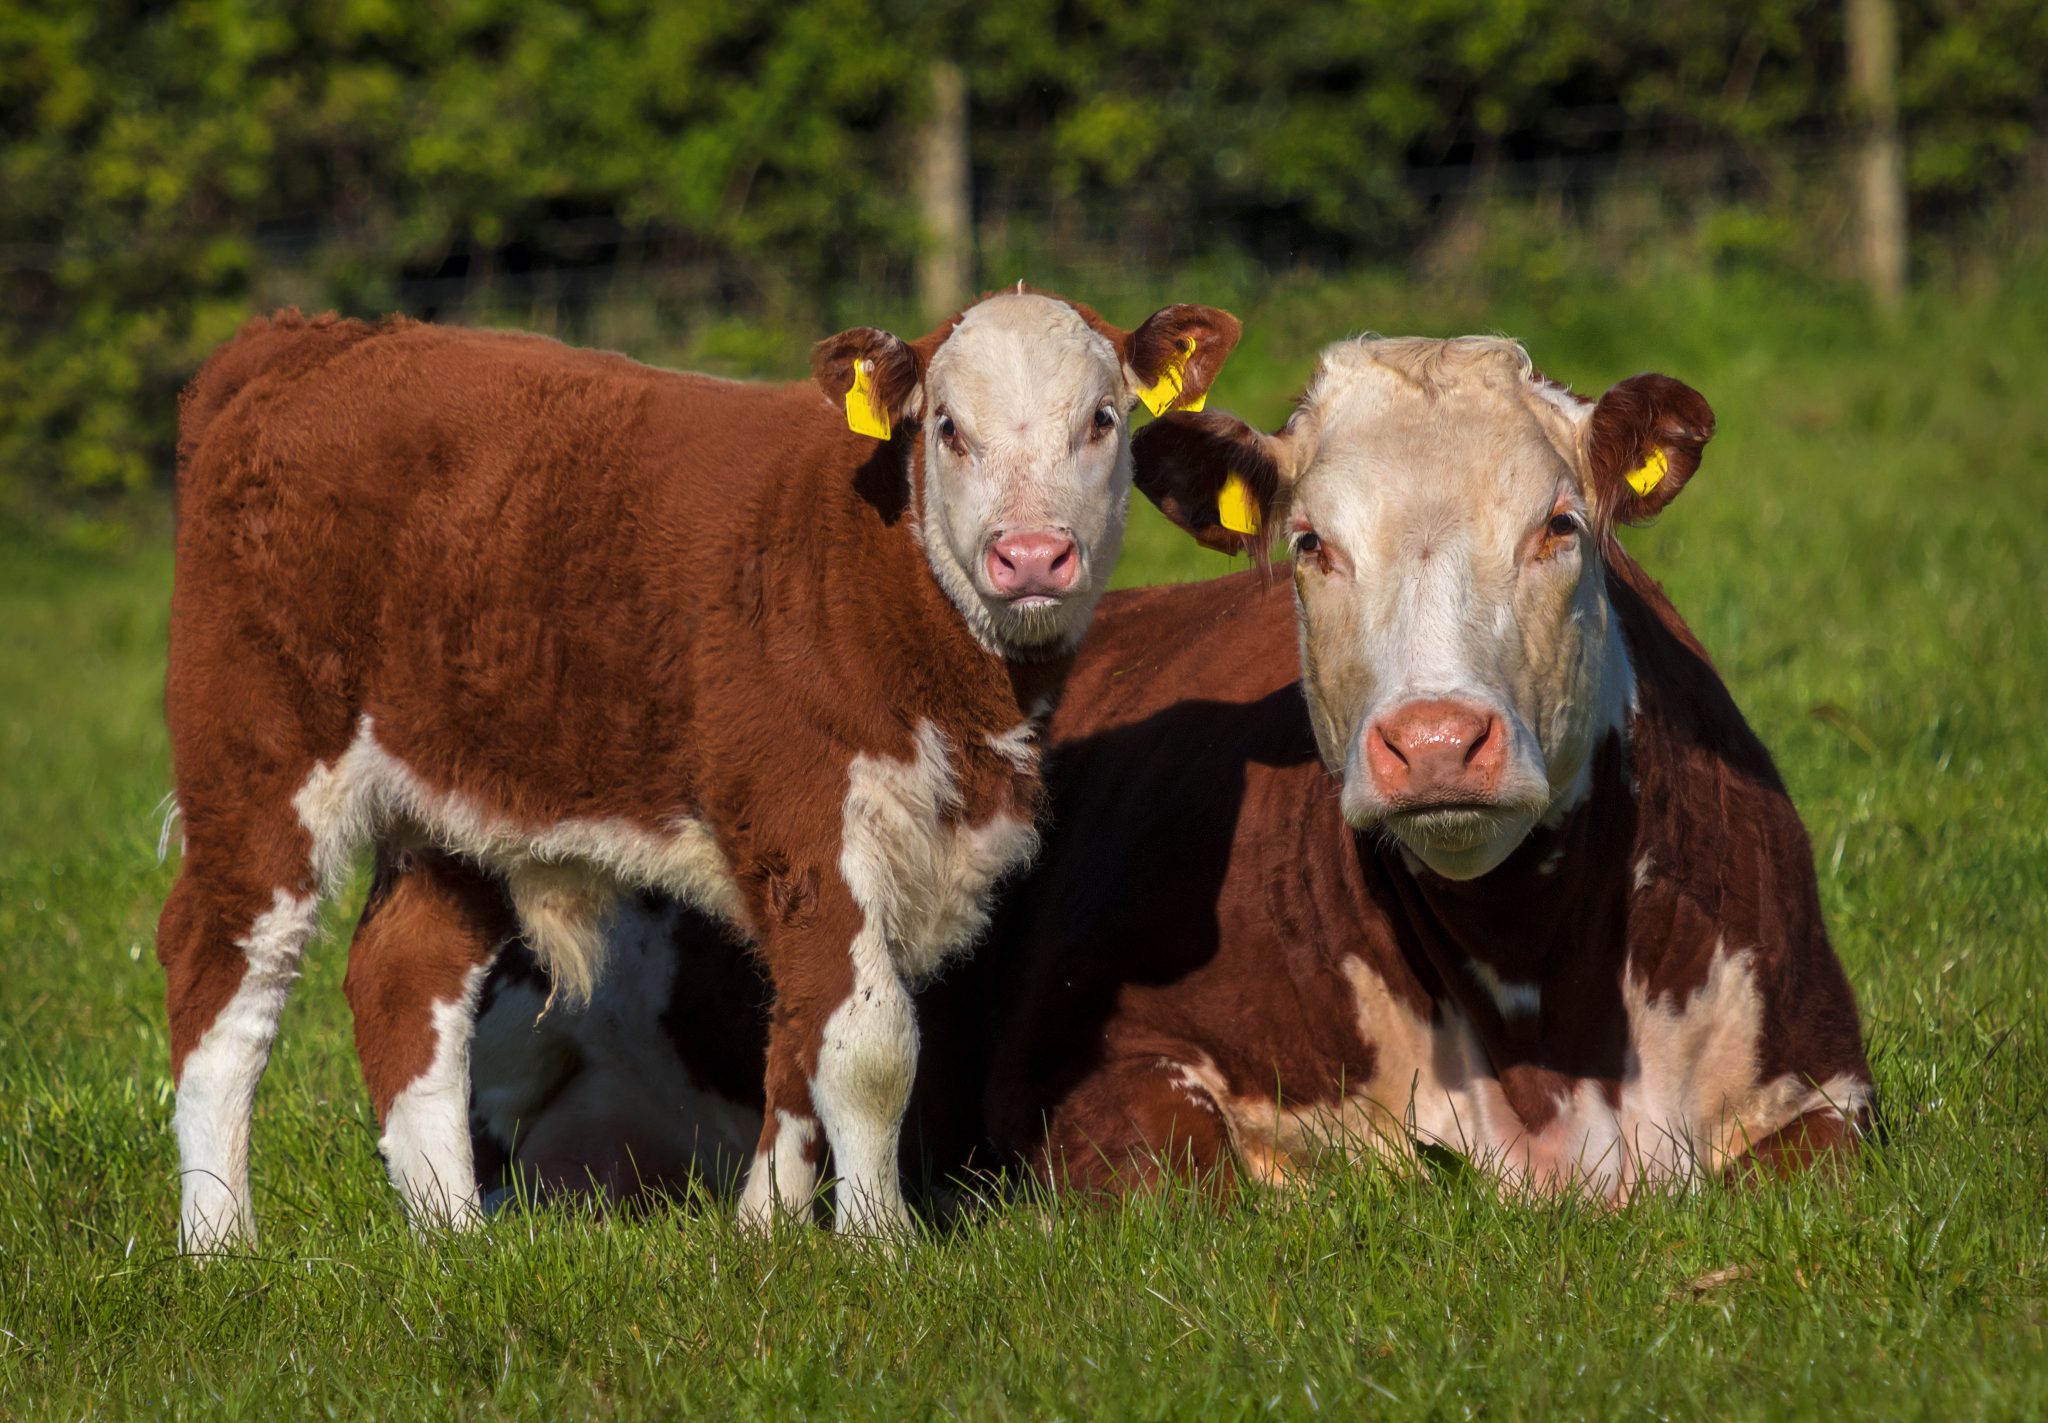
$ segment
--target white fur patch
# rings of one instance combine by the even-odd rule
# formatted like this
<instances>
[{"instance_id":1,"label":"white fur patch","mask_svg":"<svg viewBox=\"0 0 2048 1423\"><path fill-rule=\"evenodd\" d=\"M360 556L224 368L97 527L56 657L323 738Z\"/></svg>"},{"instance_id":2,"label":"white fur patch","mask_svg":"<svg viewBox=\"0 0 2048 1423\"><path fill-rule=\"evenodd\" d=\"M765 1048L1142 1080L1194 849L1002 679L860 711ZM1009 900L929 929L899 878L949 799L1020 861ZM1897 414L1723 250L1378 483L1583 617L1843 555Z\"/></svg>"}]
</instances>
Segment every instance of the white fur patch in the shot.
<instances>
[{"instance_id":1,"label":"white fur patch","mask_svg":"<svg viewBox=\"0 0 2048 1423\"><path fill-rule=\"evenodd\" d=\"M1598 1082L1580 1081L1541 1130L1532 1131L1511 1108L1472 1025L1453 1006L1441 1004L1435 1022L1417 1017L1361 959L1345 959L1363 1037L1377 1048L1372 1080L1353 1086L1341 1105L1293 1109L1265 1094L1234 1096L1220 1074L1197 1065L1191 1075L1222 1105L1239 1155L1255 1173L1276 1181L1290 1176L1294 1158L1327 1145L1405 1159L1416 1141L1457 1151L1499 1178L1506 1189L1539 1193L1572 1191L1617 1204L1643 1188L1666 1188L1715 1177L1761 1140L1811 1112L1831 1110L1847 1119L1868 1107L1869 1084L1842 1076L1816 1087L1790 1074L1764 1082L1756 1076L1761 1004L1747 954L1718 951L1706 982L1683 1000L1651 998L1632 976L1623 982L1629 1046L1618 1103L1610 1103Z\"/></svg>"},{"instance_id":2,"label":"white fur patch","mask_svg":"<svg viewBox=\"0 0 2048 1423\"><path fill-rule=\"evenodd\" d=\"M1477 959L1470 959L1469 964L1473 976L1493 1001L1504 1019L1536 1016L1541 1009L1541 990L1538 984L1504 980L1492 966Z\"/></svg>"},{"instance_id":3,"label":"white fur patch","mask_svg":"<svg viewBox=\"0 0 2048 1423\"><path fill-rule=\"evenodd\" d=\"M242 982L185 1059L179 1074L174 1120L180 1155L181 1191L180 1235L182 1248L193 1253L221 1248L238 1240L254 1243L255 1226L248 1174L251 1115L255 1091L263 1073L292 983L297 979L303 947L315 928L318 902L313 896L295 897L278 888L271 908L258 916L246 936L237 941L247 960Z\"/></svg>"},{"instance_id":4,"label":"white fur patch","mask_svg":"<svg viewBox=\"0 0 2048 1423\"><path fill-rule=\"evenodd\" d=\"M802 1220L807 1218L817 1186L817 1169L806 1157L818 1134L818 1122L778 1109L776 1134L771 1147L757 1151L750 1165L737 1210L737 1221L745 1228L768 1231L780 1220Z\"/></svg>"},{"instance_id":5,"label":"white fur patch","mask_svg":"<svg viewBox=\"0 0 2048 1423\"><path fill-rule=\"evenodd\" d=\"M498 994L479 1025L474 1099L487 1131L510 1149L515 1170L544 1155L552 1165L579 1160L597 1162L615 1155L622 1140L647 1154L647 1170L684 1170L712 1188L728 1186L761 1133L759 1110L730 1100L702 1085L683 1063L664 1020L678 967L675 937L678 910L672 903L650 911L636 901L622 908L609 929L610 968L585 1006L546 1011L536 989L520 983Z\"/></svg>"},{"instance_id":6,"label":"white fur patch","mask_svg":"<svg viewBox=\"0 0 2048 1423\"><path fill-rule=\"evenodd\" d=\"M1038 763L1037 726L1035 720L1027 720L1005 733L987 735L985 739L990 748L1007 761L1020 773L1029 773L1036 769Z\"/></svg>"},{"instance_id":7,"label":"white fur patch","mask_svg":"<svg viewBox=\"0 0 2048 1423\"><path fill-rule=\"evenodd\" d=\"M466 1227L481 1216L469 1129L471 1047L476 1003L486 970L479 964L469 969L458 997L430 1005L435 1046L428 1068L391 1099L379 1144L388 1171L414 1222L421 1227Z\"/></svg>"},{"instance_id":8,"label":"white fur patch","mask_svg":"<svg viewBox=\"0 0 2048 1423\"><path fill-rule=\"evenodd\" d=\"M602 920L623 886L655 887L746 928L743 900L715 837L702 821L678 817L665 833L650 832L620 819L568 820L536 827L522 827L495 816L459 793L433 789L378 743L371 718L364 716L351 747L331 766L318 763L294 798L294 806L313 841L312 862L324 885L337 885L359 847L400 827L418 832L445 849L470 856L504 876L527 937L561 993L572 1003L587 999L602 965Z\"/></svg>"},{"instance_id":9,"label":"white fur patch","mask_svg":"<svg viewBox=\"0 0 2048 1423\"><path fill-rule=\"evenodd\" d=\"M843 811L841 872L871 926L879 932L891 966L912 984L920 983L985 930L989 914L989 894L997 880L1027 863L1037 850L1037 831L1028 821L1004 812L977 827L956 823L961 804L946 735L930 721L921 721L916 732L913 761L863 754L852 759Z\"/></svg>"}]
</instances>

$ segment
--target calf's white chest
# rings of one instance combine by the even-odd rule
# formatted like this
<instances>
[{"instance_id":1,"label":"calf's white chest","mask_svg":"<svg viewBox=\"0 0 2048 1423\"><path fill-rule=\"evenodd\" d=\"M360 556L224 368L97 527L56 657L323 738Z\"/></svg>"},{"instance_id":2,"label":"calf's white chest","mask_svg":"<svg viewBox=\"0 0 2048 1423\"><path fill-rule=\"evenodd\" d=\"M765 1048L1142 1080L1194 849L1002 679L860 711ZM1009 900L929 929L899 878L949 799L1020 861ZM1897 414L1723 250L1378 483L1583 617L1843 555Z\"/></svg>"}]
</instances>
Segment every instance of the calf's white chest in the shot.
<instances>
[{"instance_id":1,"label":"calf's white chest","mask_svg":"<svg viewBox=\"0 0 2048 1423\"><path fill-rule=\"evenodd\" d=\"M998 879L1026 864L1037 849L1036 827L1010 807L976 824L961 819L963 804L949 739L929 720L918 723L911 760L863 754L851 761L843 807L841 873L866 918L866 930L881 939L894 970L913 985L932 976L949 956L970 945L988 924L990 893ZM991 740L991 747L1022 770L1025 756L1036 756L1024 728Z\"/></svg>"}]
</instances>

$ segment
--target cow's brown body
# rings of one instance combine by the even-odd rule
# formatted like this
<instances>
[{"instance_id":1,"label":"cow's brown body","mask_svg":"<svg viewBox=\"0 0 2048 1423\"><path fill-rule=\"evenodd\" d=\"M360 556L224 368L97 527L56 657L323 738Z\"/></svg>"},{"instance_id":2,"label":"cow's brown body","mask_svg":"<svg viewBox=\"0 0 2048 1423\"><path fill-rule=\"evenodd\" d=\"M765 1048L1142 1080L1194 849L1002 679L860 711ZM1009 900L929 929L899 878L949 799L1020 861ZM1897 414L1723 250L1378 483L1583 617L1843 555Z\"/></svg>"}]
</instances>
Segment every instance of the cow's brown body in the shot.
<instances>
[{"instance_id":1,"label":"cow's brown body","mask_svg":"<svg viewBox=\"0 0 2048 1423\"><path fill-rule=\"evenodd\" d=\"M604 910L632 886L654 886L716 912L751 938L775 990L762 1158L793 1123L777 1173L800 1202L822 1150L811 1095L833 1010L856 1001L856 976L927 973L974 934L989 884L1029 856L1040 789L1031 737L1067 670L1069 645L1003 653L970 630L915 533L923 438L868 439L811 383L768 387L673 373L529 336L291 316L253 324L212 359L187 394L181 450L179 546L166 702L188 849L160 928L187 1174L186 1239L201 1245L247 1233L246 1109L318 901L365 839L378 842L389 875L413 849L449 848L508 885L518 922L551 943L557 982L591 977ZM351 996L379 1020L364 1057L381 1117L422 1080L436 1100L409 1105L460 1128L469 1013L484 966L514 919L484 905L493 891L462 866L429 894L377 897L350 979ZM1092 432L1122 441L1129 337L1052 299L1016 294L991 322L1031 320L1096 361L1109 405ZM877 1059L856 1012L833 1030L859 1108L887 1135L891 1094L908 1090L900 1013ZM908 399L953 323L914 349L874 332L830 353L840 390L863 341L884 357L885 419ZM420 1154L421 1172L467 1176L425 1144L386 1138L387 1154ZM875 1224L887 1225L894 1182L871 1182ZM439 1182L446 1215L470 1198L468 1180Z\"/></svg>"},{"instance_id":2,"label":"cow's brown body","mask_svg":"<svg viewBox=\"0 0 2048 1423\"><path fill-rule=\"evenodd\" d=\"M1638 674L1638 708L1625 743L1602 748L1593 795L1555 829L1540 829L1496 872L1459 884L1416 869L1344 825L1296 686L1292 600L1248 575L1127 595L1106 603L1055 724L1051 777L1056 824L1039 865L1003 914L989 1003L1000 1006L986 1084L986 1118L999 1148L1098 1187L1148 1179L1162 1162L1196 1172L1276 1178L1322 1147L1406 1149L1414 1137L1452 1146L1535 1188L1574 1183L1615 1199L1648 1179L1719 1173L1744 1155L1836 1142L1861 1118L1869 1086L1853 999L1822 928L1807 837L1764 751L1662 593L1614 548L1609 585ZM1536 1012L1506 1014L1488 980L1533 993ZM1697 1127L1682 1143L1664 1136L1679 1117ZM1680 1109L1670 1123L1643 1109L1652 1100Z\"/></svg>"}]
</instances>

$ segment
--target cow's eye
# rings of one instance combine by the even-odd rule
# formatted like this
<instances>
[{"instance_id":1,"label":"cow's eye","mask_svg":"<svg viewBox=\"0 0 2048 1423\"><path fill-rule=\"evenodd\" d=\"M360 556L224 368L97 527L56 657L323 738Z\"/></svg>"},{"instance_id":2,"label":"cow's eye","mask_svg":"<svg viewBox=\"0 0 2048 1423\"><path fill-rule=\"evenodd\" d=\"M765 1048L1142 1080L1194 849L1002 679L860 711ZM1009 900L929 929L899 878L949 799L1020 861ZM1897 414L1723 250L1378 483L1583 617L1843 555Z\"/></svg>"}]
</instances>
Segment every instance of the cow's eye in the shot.
<instances>
[{"instance_id":1,"label":"cow's eye","mask_svg":"<svg viewBox=\"0 0 2048 1423\"><path fill-rule=\"evenodd\" d=\"M1319 537L1314 531L1303 531L1295 536L1293 543L1293 551L1296 557L1314 556L1321 550L1321 542Z\"/></svg>"},{"instance_id":2,"label":"cow's eye","mask_svg":"<svg viewBox=\"0 0 2048 1423\"><path fill-rule=\"evenodd\" d=\"M1095 409L1093 420L1094 431L1098 437L1107 434L1115 428L1116 422L1115 412L1106 404Z\"/></svg>"},{"instance_id":3,"label":"cow's eye","mask_svg":"<svg viewBox=\"0 0 2048 1423\"><path fill-rule=\"evenodd\" d=\"M957 447L959 443L956 424L953 418L948 414L941 412L936 423L939 435L948 445Z\"/></svg>"},{"instance_id":4,"label":"cow's eye","mask_svg":"<svg viewBox=\"0 0 2048 1423\"><path fill-rule=\"evenodd\" d=\"M1572 514L1561 512L1551 516L1548 522L1547 531L1551 537L1561 539L1574 534L1578 527L1578 522Z\"/></svg>"}]
</instances>

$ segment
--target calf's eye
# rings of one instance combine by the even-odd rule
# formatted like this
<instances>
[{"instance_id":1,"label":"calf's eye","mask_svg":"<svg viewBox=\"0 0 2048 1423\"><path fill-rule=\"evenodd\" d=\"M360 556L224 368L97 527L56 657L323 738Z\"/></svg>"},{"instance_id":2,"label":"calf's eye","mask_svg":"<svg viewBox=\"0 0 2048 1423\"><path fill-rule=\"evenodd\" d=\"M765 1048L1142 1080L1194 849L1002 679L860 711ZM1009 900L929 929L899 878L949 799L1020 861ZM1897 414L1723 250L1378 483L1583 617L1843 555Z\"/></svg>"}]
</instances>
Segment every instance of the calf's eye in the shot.
<instances>
[{"instance_id":1,"label":"calf's eye","mask_svg":"<svg viewBox=\"0 0 2048 1423\"><path fill-rule=\"evenodd\" d=\"M1576 519L1568 513L1557 513L1548 520L1547 531L1551 537L1562 539L1575 533L1578 527Z\"/></svg>"},{"instance_id":2,"label":"calf's eye","mask_svg":"<svg viewBox=\"0 0 2048 1423\"><path fill-rule=\"evenodd\" d=\"M1106 434L1115 428L1115 414L1109 406L1105 405L1096 409L1093 418L1094 430L1098 436Z\"/></svg>"},{"instance_id":3,"label":"calf's eye","mask_svg":"<svg viewBox=\"0 0 2048 1423\"><path fill-rule=\"evenodd\" d=\"M938 432L943 440L950 444L957 443L957 429L953 418L948 414L941 413L937 422Z\"/></svg>"},{"instance_id":4,"label":"calf's eye","mask_svg":"<svg viewBox=\"0 0 2048 1423\"><path fill-rule=\"evenodd\" d=\"M1297 557L1315 556L1320 550L1321 544L1319 536L1314 531L1304 531L1295 537L1292 549Z\"/></svg>"}]
</instances>

